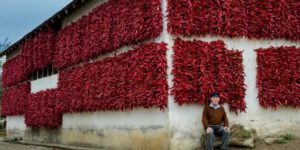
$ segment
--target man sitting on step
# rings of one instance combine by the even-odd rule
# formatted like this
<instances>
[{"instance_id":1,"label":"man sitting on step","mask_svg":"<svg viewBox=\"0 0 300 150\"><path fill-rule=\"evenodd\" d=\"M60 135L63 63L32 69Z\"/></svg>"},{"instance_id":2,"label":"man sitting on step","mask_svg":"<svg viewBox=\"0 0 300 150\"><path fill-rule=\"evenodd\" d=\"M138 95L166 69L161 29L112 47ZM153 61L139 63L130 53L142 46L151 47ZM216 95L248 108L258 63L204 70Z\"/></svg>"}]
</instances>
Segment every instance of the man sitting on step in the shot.
<instances>
[{"instance_id":1,"label":"man sitting on step","mask_svg":"<svg viewBox=\"0 0 300 150\"><path fill-rule=\"evenodd\" d=\"M228 120L226 113L222 105L219 104L220 99L218 91L211 94L211 95L209 103L205 105L203 112L202 118L202 122L207 136L207 146L208 150L213 150L214 146L213 141L214 143L215 136L222 136L222 143L221 148L222 150L226 150L227 149L229 144L230 132Z\"/></svg>"}]
</instances>

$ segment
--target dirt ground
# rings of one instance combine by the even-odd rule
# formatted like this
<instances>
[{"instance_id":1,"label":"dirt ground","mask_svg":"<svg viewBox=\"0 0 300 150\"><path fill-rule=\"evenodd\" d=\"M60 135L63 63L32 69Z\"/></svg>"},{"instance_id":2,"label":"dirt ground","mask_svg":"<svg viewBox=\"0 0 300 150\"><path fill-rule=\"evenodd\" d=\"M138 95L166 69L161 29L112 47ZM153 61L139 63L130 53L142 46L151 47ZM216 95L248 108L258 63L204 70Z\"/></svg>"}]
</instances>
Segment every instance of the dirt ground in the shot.
<instances>
[{"instance_id":1,"label":"dirt ground","mask_svg":"<svg viewBox=\"0 0 300 150\"><path fill-rule=\"evenodd\" d=\"M285 144L281 144L267 145L260 143L258 143L255 149L248 149L251 150L299 150L300 148L300 139L296 140L292 140ZM2 142L0 142L0 150L63 150L61 149L56 149L43 147L35 146L29 146L17 144ZM229 150L249 150L246 148L234 148L230 147Z\"/></svg>"},{"instance_id":2,"label":"dirt ground","mask_svg":"<svg viewBox=\"0 0 300 150\"><path fill-rule=\"evenodd\" d=\"M230 147L229 150L300 150L300 137L294 137L294 138L290 140L283 144L276 144L268 145L262 142L262 140L258 140L256 143L256 147L253 149L246 148ZM4 134L5 136L5 131L0 130L0 150L63 150L61 149L56 149L43 147L37 146L30 146L18 144L9 143L5 142L1 142L1 136L2 138Z\"/></svg>"},{"instance_id":3,"label":"dirt ground","mask_svg":"<svg viewBox=\"0 0 300 150\"><path fill-rule=\"evenodd\" d=\"M0 150L55 150L51 148L41 147L33 146L29 146L17 144L8 143L4 142L0 142Z\"/></svg>"},{"instance_id":4,"label":"dirt ground","mask_svg":"<svg viewBox=\"0 0 300 150\"><path fill-rule=\"evenodd\" d=\"M230 149L228 150L300 150L300 137L294 137L294 138L288 141L286 142L288 143L280 144L275 143L277 144L268 145L262 142L262 140L257 141L256 143L256 147L253 149L242 148L230 147Z\"/></svg>"},{"instance_id":5,"label":"dirt ground","mask_svg":"<svg viewBox=\"0 0 300 150\"><path fill-rule=\"evenodd\" d=\"M300 138L296 139L294 139L285 144L280 144L268 145L261 143L257 143L255 149L239 148L234 147L230 147L229 150L300 150ZM2 142L0 142L0 150L63 150L61 149L56 149L43 147L35 146L29 146L17 144Z\"/></svg>"}]
</instances>

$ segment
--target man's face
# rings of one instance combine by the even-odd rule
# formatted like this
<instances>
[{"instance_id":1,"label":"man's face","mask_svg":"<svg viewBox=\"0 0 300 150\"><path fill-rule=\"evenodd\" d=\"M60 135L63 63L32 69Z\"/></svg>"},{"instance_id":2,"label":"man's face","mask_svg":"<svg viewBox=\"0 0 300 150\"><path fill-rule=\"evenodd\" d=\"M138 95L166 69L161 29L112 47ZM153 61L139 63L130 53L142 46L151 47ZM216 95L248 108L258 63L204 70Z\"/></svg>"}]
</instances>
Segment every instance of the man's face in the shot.
<instances>
[{"instance_id":1,"label":"man's face","mask_svg":"<svg viewBox=\"0 0 300 150\"><path fill-rule=\"evenodd\" d=\"M211 98L211 103L214 104L219 104L220 98L218 96L214 96L212 97Z\"/></svg>"}]
</instances>

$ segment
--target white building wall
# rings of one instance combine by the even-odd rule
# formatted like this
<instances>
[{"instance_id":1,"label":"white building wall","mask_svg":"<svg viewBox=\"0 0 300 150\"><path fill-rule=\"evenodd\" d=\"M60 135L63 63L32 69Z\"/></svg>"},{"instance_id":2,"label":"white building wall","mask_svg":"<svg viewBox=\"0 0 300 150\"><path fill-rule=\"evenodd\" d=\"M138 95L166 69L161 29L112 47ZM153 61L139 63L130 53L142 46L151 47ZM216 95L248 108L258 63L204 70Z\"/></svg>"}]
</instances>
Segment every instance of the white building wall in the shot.
<instances>
[{"instance_id":1,"label":"white building wall","mask_svg":"<svg viewBox=\"0 0 300 150\"><path fill-rule=\"evenodd\" d=\"M300 129L297 128L300 122L300 109L286 108L281 108L277 110L264 109L259 104L258 95L258 91L256 87L256 69L257 65L256 60L256 52L253 50L260 48L266 48L272 46L295 46L300 47L300 42L293 42L282 39L278 40L251 40L243 37L239 38L231 38L219 36L214 36L208 35L200 37L194 37L174 36L169 34L166 30L167 22L166 23L167 9L167 4L166 0L162 0L164 19L164 29L163 34L160 38L168 44L167 61L168 59L168 83L169 87L173 87L173 76L171 73L172 67L172 56L174 53L172 48L174 44L174 39L179 38L186 40L194 40L194 39L206 41L208 42L218 40L223 40L225 43L228 49L234 49L242 51L245 76L246 92L245 100L247 104L246 113L241 113L237 115L234 113L229 111L228 105L225 103L225 108L229 118L230 124L240 124L244 125L246 129L255 128L259 137L264 137L273 134L279 134L290 133L300 136ZM204 106L190 104L186 105L180 106L174 102L174 96L169 94L168 102L170 129L170 149L175 150L197 149L200 148L200 136L205 133L202 124L202 113Z\"/></svg>"},{"instance_id":2,"label":"white building wall","mask_svg":"<svg viewBox=\"0 0 300 150\"><path fill-rule=\"evenodd\" d=\"M167 111L163 112L154 108L149 110L140 108L131 111L117 112L107 111L109 112L98 111L100 112L86 113L80 113L64 114L62 127L61 134L62 143L65 144L86 145L98 147L102 147L110 149L134 149L138 150L169 149L169 128L168 115Z\"/></svg>"},{"instance_id":3,"label":"white building wall","mask_svg":"<svg viewBox=\"0 0 300 150\"><path fill-rule=\"evenodd\" d=\"M26 130L30 129L28 128L27 128L25 123L25 119L24 115L19 115L21 116L8 116L6 117L7 123L6 130L7 128L7 136L10 137L24 137L26 134ZM38 79L30 82L31 84L31 93L35 93L40 91L57 87L58 78L58 74L50 76L44 78Z\"/></svg>"},{"instance_id":4,"label":"white building wall","mask_svg":"<svg viewBox=\"0 0 300 150\"><path fill-rule=\"evenodd\" d=\"M26 129L25 120L25 119L23 115L19 115L21 116L9 116L6 118L7 122L7 129L17 129L24 130Z\"/></svg>"},{"instance_id":5,"label":"white building wall","mask_svg":"<svg viewBox=\"0 0 300 150\"><path fill-rule=\"evenodd\" d=\"M31 93L36 93L43 90L57 88L58 78L58 74L54 74L56 75L53 75L45 77L35 80L34 80L30 82L31 84Z\"/></svg>"},{"instance_id":6,"label":"white building wall","mask_svg":"<svg viewBox=\"0 0 300 150\"><path fill-rule=\"evenodd\" d=\"M6 119L6 132L8 137L24 137L25 135L26 126L25 123L25 119L24 115L19 115L21 116L7 116Z\"/></svg>"},{"instance_id":7,"label":"white building wall","mask_svg":"<svg viewBox=\"0 0 300 150\"><path fill-rule=\"evenodd\" d=\"M169 149L169 120L168 109L161 111L154 108L148 109L138 108L138 109L116 112L109 111L105 112L102 111L86 113L81 113L63 114L63 123L61 129L61 143L63 144L82 145L115 149L152 150ZM99 5L107 0L95 0L93 4L89 3L81 9L63 19L63 26L67 25L71 21L75 21L83 14L87 14L92 5L96 4ZM117 49L113 52L97 57L96 60L91 60L90 63L100 60L107 57L112 57L115 55L126 52L133 49L133 46L124 46ZM148 42L158 42L163 41L161 36L157 39L145 41Z\"/></svg>"},{"instance_id":8,"label":"white building wall","mask_svg":"<svg viewBox=\"0 0 300 150\"><path fill-rule=\"evenodd\" d=\"M247 104L246 113L239 113L237 116L234 112L229 112L228 104L225 104L225 108L228 114L230 124L239 124L243 125L248 129L252 128L256 129L258 136L263 137L274 134L279 134L290 133L300 136L300 129L297 128L300 122L300 109L298 108L294 109L289 107L287 108L284 107L277 110L268 109L262 108L259 104L258 95L258 91L256 87L256 69L257 65L256 60L256 52L253 50L260 48L266 48L272 46L295 46L300 47L300 43L283 40L250 40L246 38L229 38L218 36L212 36L208 35L201 37L179 37L185 40L194 40L194 39L206 41L208 42L218 40L223 40L225 43L228 49L234 49L242 51L245 76L246 92L245 100ZM171 135L170 136L171 149L192 149L200 147L200 137L204 132L202 124L202 113L204 106L194 105L190 104L181 106L179 108L178 104L174 103L174 95L169 95L169 116ZM178 36L169 36L166 41L169 47L168 62L169 68L171 63L173 51L172 50L174 43L172 39L176 39ZM169 73L168 83L173 86L172 78L173 80L173 75Z\"/></svg>"},{"instance_id":9,"label":"white building wall","mask_svg":"<svg viewBox=\"0 0 300 150\"><path fill-rule=\"evenodd\" d=\"M201 120L203 106L190 104L179 107L174 101L174 95L168 95L168 107L164 112L153 108L148 110L140 108L131 111L117 112L106 112L80 113L64 114L60 135L62 144L68 144L86 146L94 146L119 149L166 149L179 150L196 149L200 148L200 137L204 132ZM201 37L181 37L182 39L189 40L197 39L206 41L223 40L228 49L235 49L243 51L243 62L245 75L246 93L245 100L247 104L246 113L241 113L237 115L229 111L227 104L225 107L229 118L230 124L238 123L243 125L247 128L253 128L257 130L258 135L262 137L271 134L292 133L296 135L300 135L300 130L296 128L300 121L300 109L286 108L281 108L277 110L266 110L259 105L258 97L258 92L256 86L256 68L257 66L255 49L263 47L287 45L285 46L295 46L300 47L300 42L292 42L285 40L250 40L246 38L229 38L218 36L212 36L209 35ZM173 85L172 64L173 47L174 41L177 37L167 33L166 26L166 16L167 0L162 0L164 15L164 29L160 37L153 41L159 42L163 41L168 44L167 58L168 68L167 72L168 76L168 84L170 88ZM33 93L49 88L56 88L58 75L47 78L33 81L31 87ZM9 116L7 119L7 130L15 129L22 130L26 128L23 116ZM131 48L126 46L117 50L117 53L125 52ZM72 18L72 14L67 20L77 20L76 14ZM111 56L115 53L112 53L98 58L101 59L108 56Z\"/></svg>"}]
</instances>

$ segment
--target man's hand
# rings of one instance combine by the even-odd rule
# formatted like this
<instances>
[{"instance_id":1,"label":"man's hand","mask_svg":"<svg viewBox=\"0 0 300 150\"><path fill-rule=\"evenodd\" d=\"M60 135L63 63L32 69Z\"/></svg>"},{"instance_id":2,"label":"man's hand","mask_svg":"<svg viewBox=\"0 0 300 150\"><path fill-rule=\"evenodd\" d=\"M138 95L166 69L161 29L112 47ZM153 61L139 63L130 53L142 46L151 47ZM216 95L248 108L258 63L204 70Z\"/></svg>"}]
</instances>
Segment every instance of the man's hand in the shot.
<instances>
[{"instance_id":1,"label":"man's hand","mask_svg":"<svg viewBox=\"0 0 300 150\"><path fill-rule=\"evenodd\" d=\"M206 130L207 135L208 134L214 131L213 130L211 127L210 128L209 126Z\"/></svg>"},{"instance_id":2,"label":"man's hand","mask_svg":"<svg viewBox=\"0 0 300 150\"><path fill-rule=\"evenodd\" d=\"M230 128L228 127L224 127L224 130L228 132L230 132Z\"/></svg>"}]
</instances>

